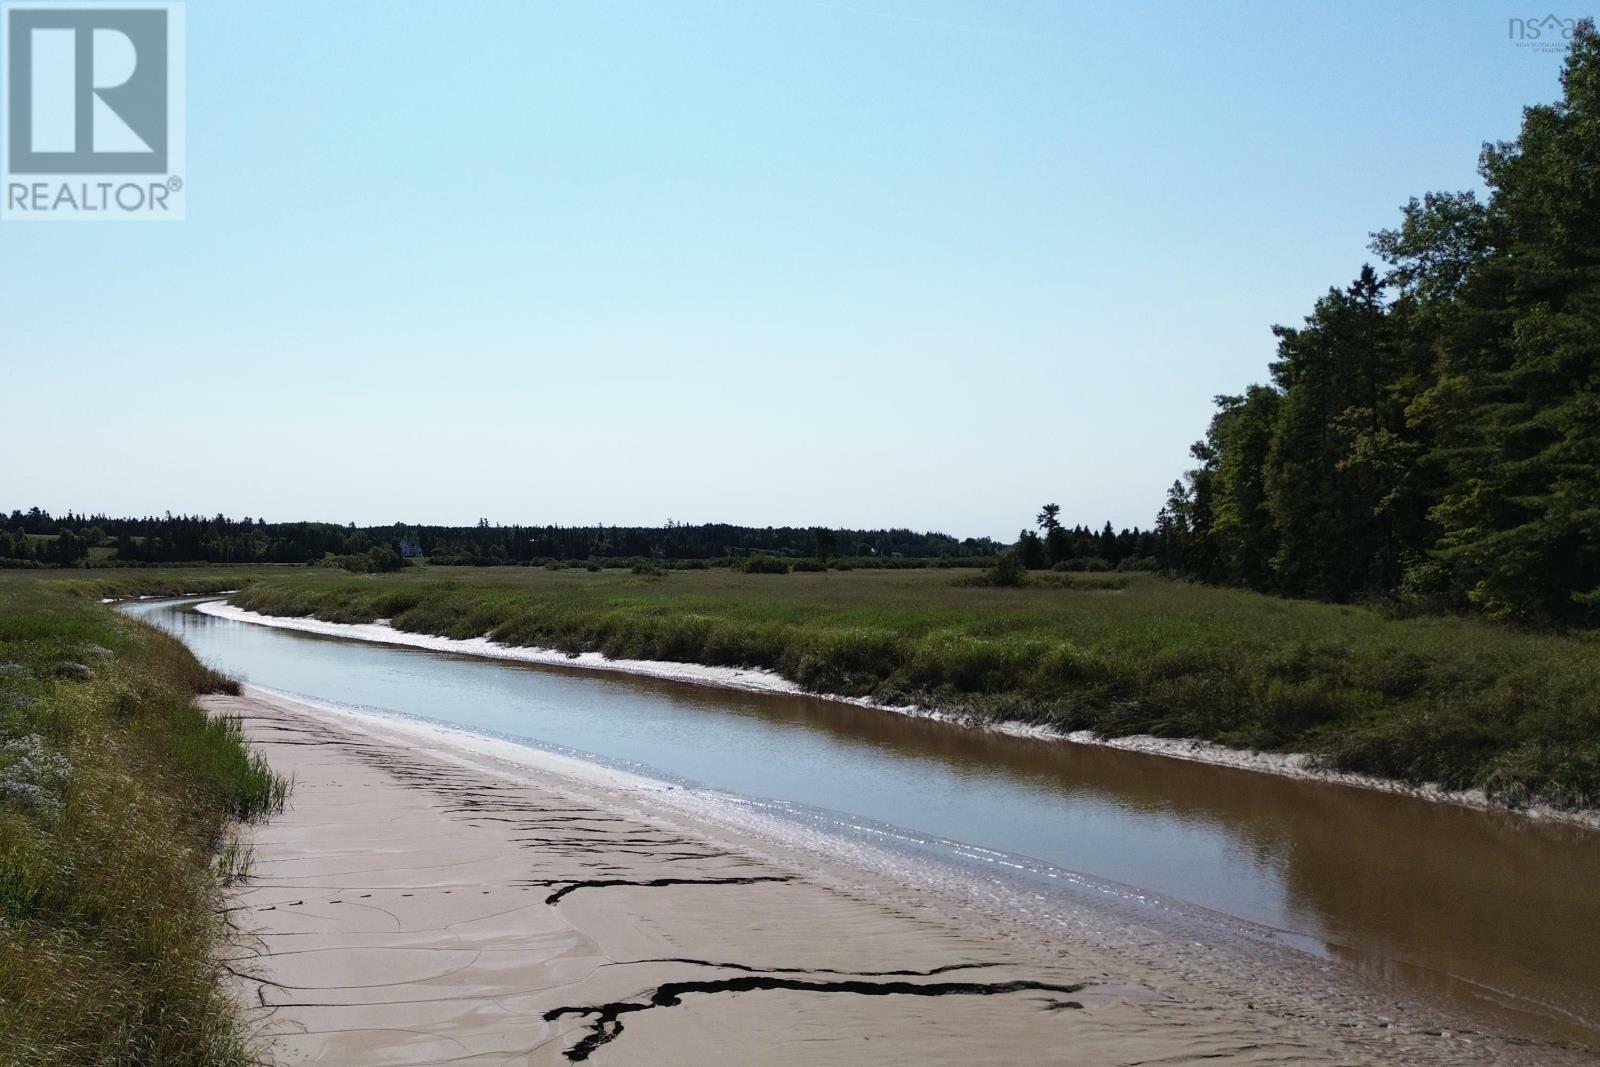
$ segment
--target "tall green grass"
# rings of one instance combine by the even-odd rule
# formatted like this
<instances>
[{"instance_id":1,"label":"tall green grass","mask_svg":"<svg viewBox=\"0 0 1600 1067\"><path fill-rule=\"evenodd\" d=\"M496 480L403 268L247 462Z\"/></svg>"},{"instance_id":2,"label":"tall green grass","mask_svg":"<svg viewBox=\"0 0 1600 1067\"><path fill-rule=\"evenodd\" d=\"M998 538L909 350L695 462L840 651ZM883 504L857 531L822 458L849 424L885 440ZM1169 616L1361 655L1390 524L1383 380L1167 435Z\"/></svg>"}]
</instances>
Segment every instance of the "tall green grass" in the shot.
<instances>
[{"instance_id":1,"label":"tall green grass","mask_svg":"<svg viewBox=\"0 0 1600 1067\"><path fill-rule=\"evenodd\" d=\"M1454 788L1481 788L1506 805L1600 806L1600 641L1593 636L1523 634L1480 621L1450 618L1395 619L1366 608L1293 601L1136 575L1057 575L1063 584L1010 588L975 585L941 570L749 575L723 570L674 572L662 581L609 572L504 569L441 577L420 568L387 577L286 573L260 579L230 599L251 610L356 623L385 617L402 630L629 657L770 668L814 691L928 705L989 719L1010 719L1111 736L1146 733L1273 751L1310 751L1332 768Z\"/></svg>"},{"instance_id":2,"label":"tall green grass","mask_svg":"<svg viewBox=\"0 0 1600 1067\"><path fill-rule=\"evenodd\" d=\"M200 665L179 641L36 576L0 576L0 1064L242 1064L255 1062L216 961L228 929L218 907L223 871L212 862L235 820L258 818L282 806L287 785L247 750L237 721L209 717L191 702L197 692L237 690L235 684Z\"/></svg>"},{"instance_id":3,"label":"tall green grass","mask_svg":"<svg viewBox=\"0 0 1600 1067\"><path fill-rule=\"evenodd\" d=\"M52 587L85 597L122 599L140 596L174 596L218 593L238 589L264 575L294 573L302 568L270 567L224 567L220 566L121 569L98 569L86 571L65 571L49 577Z\"/></svg>"}]
</instances>

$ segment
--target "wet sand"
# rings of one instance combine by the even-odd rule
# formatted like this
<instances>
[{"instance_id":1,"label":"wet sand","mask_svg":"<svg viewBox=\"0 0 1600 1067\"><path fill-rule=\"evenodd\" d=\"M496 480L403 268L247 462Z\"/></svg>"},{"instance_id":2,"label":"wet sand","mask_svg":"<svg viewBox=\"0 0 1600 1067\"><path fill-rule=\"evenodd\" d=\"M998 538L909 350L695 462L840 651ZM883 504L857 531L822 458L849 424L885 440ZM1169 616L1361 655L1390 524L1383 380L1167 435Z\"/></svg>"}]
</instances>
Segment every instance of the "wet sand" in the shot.
<instances>
[{"instance_id":1,"label":"wet sand","mask_svg":"<svg viewBox=\"0 0 1600 1067\"><path fill-rule=\"evenodd\" d=\"M1562 1052L1453 1031L1422 1009L1368 989L1326 963L1223 939L1204 943L1089 909L1069 928L1045 929L975 907L971 900L703 815L668 786L501 742L474 743L416 724L343 714L247 689L245 696L206 698L212 711L243 717L250 738L295 785L289 810L253 832L252 874L229 901L240 936L228 967L271 1062L338 1064L594 1064L1187 1063L1559 1062Z\"/></svg>"}]
</instances>

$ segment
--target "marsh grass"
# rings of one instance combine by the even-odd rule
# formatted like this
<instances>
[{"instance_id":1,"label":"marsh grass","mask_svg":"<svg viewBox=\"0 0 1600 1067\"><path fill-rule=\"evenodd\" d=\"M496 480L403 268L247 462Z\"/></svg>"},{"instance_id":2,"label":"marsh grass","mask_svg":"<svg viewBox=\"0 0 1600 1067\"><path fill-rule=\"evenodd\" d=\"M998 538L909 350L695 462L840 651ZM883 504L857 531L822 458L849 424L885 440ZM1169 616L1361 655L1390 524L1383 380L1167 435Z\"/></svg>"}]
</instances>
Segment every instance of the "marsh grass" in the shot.
<instances>
[{"instance_id":1,"label":"marsh grass","mask_svg":"<svg viewBox=\"0 0 1600 1067\"><path fill-rule=\"evenodd\" d=\"M49 577L51 587L80 597L98 599L102 597L123 598L142 596L154 597L211 594L237 589L262 575L296 572L304 568L268 567L242 568L207 567L163 567L120 570L63 571Z\"/></svg>"},{"instance_id":2,"label":"marsh grass","mask_svg":"<svg viewBox=\"0 0 1600 1067\"><path fill-rule=\"evenodd\" d=\"M253 865L254 854L253 847L244 837L237 833L229 833L226 841L217 853L213 866L219 884L223 886L232 886L247 880Z\"/></svg>"},{"instance_id":3,"label":"marsh grass","mask_svg":"<svg viewBox=\"0 0 1600 1067\"><path fill-rule=\"evenodd\" d=\"M372 578L289 573L259 579L231 600L251 610L356 623L387 617L401 630L630 657L770 668L815 691L931 706L989 719L1009 719L1113 736L1146 733L1264 750L1309 752L1332 768L1454 788L1482 788L1501 803L1600 807L1600 639L1595 635L1539 635L1460 618L1392 618L1368 608L1287 600L1130 574L1048 573L1020 588L974 585L943 569L746 575L724 568L679 573L666 583L623 574L515 568L440 577L423 569Z\"/></svg>"},{"instance_id":4,"label":"marsh grass","mask_svg":"<svg viewBox=\"0 0 1600 1067\"><path fill-rule=\"evenodd\" d=\"M287 786L246 749L238 721L208 717L191 702L196 693L236 689L235 683L204 667L175 639L32 575L0 576L0 739L34 738L70 765L55 808L0 797L0 1064L241 1064L254 1062L231 1000L223 989L217 955L228 931L217 890L241 857L212 864L236 820L258 818L281 806Z\"/></svg>"}]
</instances>

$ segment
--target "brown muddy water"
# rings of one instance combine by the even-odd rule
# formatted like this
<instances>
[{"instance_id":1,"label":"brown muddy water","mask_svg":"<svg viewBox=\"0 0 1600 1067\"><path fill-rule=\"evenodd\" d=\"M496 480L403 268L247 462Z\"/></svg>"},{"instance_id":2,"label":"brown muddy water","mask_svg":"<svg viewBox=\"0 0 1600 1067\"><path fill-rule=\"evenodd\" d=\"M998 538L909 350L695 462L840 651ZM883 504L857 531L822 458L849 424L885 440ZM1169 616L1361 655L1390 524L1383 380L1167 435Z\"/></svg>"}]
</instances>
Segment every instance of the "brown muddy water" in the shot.
<instances>
[{"instance_id":1,"label":"brown muddy water","mask_svg":"<svg viewBox=\"0 0 1600 1067\"><path fill-rule=\"evenodd\" d=\"M1241 921L1255 935L1330 958L1379 985L1445 1004L1496 1032L1600 1048L1600 832L1382 793L1069 743L1016 738L810 698L751 694L620 675L492 661L308 635L196 614L188 602L150 601L126 609L180 634L206 662L252 683L305 697L445 722L742 798L769 812L1067 892L1115 893L1141 907L1175 906Z\"/></svg>"}]
</instances>

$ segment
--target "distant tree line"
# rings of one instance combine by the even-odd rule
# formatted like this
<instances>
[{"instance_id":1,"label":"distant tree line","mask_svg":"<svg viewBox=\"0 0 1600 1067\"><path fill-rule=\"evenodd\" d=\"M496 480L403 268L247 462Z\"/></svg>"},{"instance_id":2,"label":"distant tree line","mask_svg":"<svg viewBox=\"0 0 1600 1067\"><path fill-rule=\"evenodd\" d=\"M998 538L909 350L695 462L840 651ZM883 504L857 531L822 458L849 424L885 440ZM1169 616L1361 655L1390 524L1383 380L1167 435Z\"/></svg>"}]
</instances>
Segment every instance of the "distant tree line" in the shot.
<instances>
[{"instance_id":1,"label":"distant tree line","mask_svg":"<svg viewBox=\"0 0 1600 1067\"><path fill-rule=\"evenodd\" d=\"M1156 533L1136 528L1116 531L1109 521L1097 531L1085 526L1066 527L1059 521L1060 505L1053 503L1043 505L1035 521L1036 529L1023 528L1013 550L1017 562L1029 570L1047 569L1095 571L1117 569L1153 570L1158 568L1161 547Z\"/></svg>"},{"instance_id":2,"label":"distant tree line","mask_svg":"<svg viewBox=\"0 0 1600 1067\"><path fill-rule=\"evenodd\" d=\"M584 527L499 525L482 518L472 527L397 524L375 527L321 523L271 523L259 518L184 516L129 518L76 514L54 515L35 507L0 519L0 566L37 565L73 566L88 561L110 564L227 563L303 564L324 562L354 570L390 570L419 555L435 564L483 566L595 560L717 560L751 556L894 561L916 559L978 559L996 554L1003 546L988 538L957 539L947 534L902 529L868 530L668 523L659 527Z\"/></svg>"},{"instance_id":3,"label":"distant tree line","mask_svg":"<svg viewBox=\"0 0 1600 1067\"><path fill-rule=\"evenodd\" d=\"M1398 228L1376 232L1371 246L1387 269L1364 268L1348 287L1328 291L1299 328L1277 327L1278 348L1269 383L1219 398L1209 431L1191 450L1199 465L1172 487L1156 530L1165 567L1203 580L1336 601L1376 596L1478 610L1492 617L1565 625L1600 624L1600 37L1587 19L1575 29L1563 73L1561 102L1526 108L1518 139L1484 146L1479 167L1489 194L1432 193L1405 206Z\"/></svg>"},{"instance_id":4,"label":"distant tree line","mask_svg":"<svg viewBox=\"0 0 1600 1067\"><path fill-rule=\"evenodd\" d=\"M327 554L360 554L385 540L365 530L324 523L269 524L249 516L236 521L225 517L177 516L125 518L69 513L57 516L36 507L0 518L0 564L70 565L93 558L123 563L213 562L218 563L302 563L319 561Z\"/></svg>"}]
</instances>

